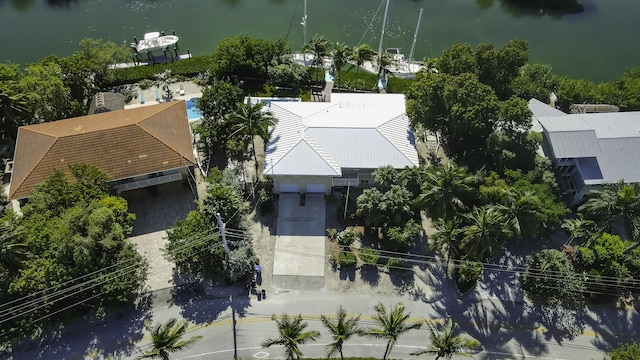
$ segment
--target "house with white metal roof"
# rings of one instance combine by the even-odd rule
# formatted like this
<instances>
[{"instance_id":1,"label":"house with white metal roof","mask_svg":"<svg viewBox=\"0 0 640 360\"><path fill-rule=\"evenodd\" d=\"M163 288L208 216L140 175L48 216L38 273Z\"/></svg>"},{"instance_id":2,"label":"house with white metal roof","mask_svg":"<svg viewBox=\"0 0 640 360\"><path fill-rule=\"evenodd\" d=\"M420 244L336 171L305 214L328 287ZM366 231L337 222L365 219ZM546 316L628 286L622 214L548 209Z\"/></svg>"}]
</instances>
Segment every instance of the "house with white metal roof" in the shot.
<instances>
[{"instance_id":1,"label":"house with white metal roof","mask_svg":"<svg viewBox=\"0 0 640 360\"><path fill-rule=\"evenodd\" d=\"M406 113L404 94L332 94L330 102L292 102L272 103L270 110L279 123L272 129L271 140L267 143L264 174L273 176L275 193L295 192L300 193L330 193L333 187L364 186L372 183L372 173L376 168L389 165L399 169L418 165L418 157L415 145L415 138Z\"/></svg>"},{"instance_id":2,"label":"house with white metal roof","mask_svg":"<svg viewBox=\"0 0 640 360\"><path fill-rule=\"evenodd\" d=\"M537 112L532 110L535 119L542 126L544 154L553 161L558 172L560 183L571 205L578 205L589 191L605 183L613 183L623 180L628 183L640 182L640 112L627 112L567 114L554 109L554 113L544 112Z\"/></svg>"}]
</instances>

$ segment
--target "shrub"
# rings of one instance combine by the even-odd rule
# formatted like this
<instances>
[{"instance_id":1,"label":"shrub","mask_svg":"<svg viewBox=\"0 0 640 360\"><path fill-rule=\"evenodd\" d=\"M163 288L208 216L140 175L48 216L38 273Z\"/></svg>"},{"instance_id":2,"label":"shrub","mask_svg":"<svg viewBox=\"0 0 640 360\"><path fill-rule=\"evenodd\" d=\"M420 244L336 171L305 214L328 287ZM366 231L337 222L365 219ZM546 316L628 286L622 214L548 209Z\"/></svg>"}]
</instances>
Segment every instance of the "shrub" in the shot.
<instances>
[{"instance_id":1,"label":"shrub","mask_svg":"<svg viewBox=\"0 0 640 360\"><path fill-rule=\"evenodd\" d=\"M154 85L154 81L150 79L144 79L138 82L138 87L139 85L140 89L145 90L150 88Z\"/></svg>"},{"instance_id":2,"label":"shrub","mask_svg":"<svg viewBox=\"0 0 640 360\"><path fill-rule=\"evenodd\" d=\"M356 261L356 258L354 253L349 251L350 252L341 252L337 254L336 258L337 258L335 262L340 266L343 267L351 266L355 265Z\"/></svg>"},{"instance_id":3,"label":"shrub","mask_svg":"<svg viewBox=\"0 0 640 360\"><path fill-rule=\"evenodd\" d=\"M390 257L387 262L386 267L390 270L393 268L398 268L402 266L403 265L403 261L401 258L395 257Z\"/></svg>"},{"instance_id":4,"label":"shrub","mask_svg":"<svg viewBox=\"0 0 640 360\"><path fill-rule=\"evenodd\" d=\"M406 223L404 227L392 227L388 229L387 233L387 237L389 241L391 246L395 249L400 250L404 250L414 243L420 236L422 231L422 226L415 221L416 220L411 219Z\"/></svg>"},{"instance_id":5,"label":"shrub","mask_svg":"<svg viewBox=\"0 0 640 360\"><path fill-rule=\"evenodd\" d=\"M376 265L380 256L380 252L377 250L372 248L364 247L359 250L358 255L361 260L365 263L371 265Z\"/></svg>"},{"instance_id":6,"label":"shrub","mask_svg":"<svg viewBox=\"0 0 640 360\"><path fill-rule=\"evenodd\" d=\"M270 213L273 209L273 198L272 194L268 191L266 189L262 188L257 193L257 201L259 208L262 213L266 214Z\"/></svg>"},{"instance_id":7,"label":"shrub","mask_svg":"<svg viewBox=\"0 0 640 360\"><path fill-rule=\"evenodd\" d=\"M330 240L335 240L336 238L337 233L337 229L333 228L327 228L326 231L326 233Z\"/></svg>"},{"instance_id":8,"label":"shrub","mask_svg":"<svg viewBox=\"0 0 640 360\"><path fill-rule=\"evenodd\" d=\"M458 288L462 293L465 293L473 288L476 284L482 274L483 266L480 262L467 261L463 261L456 270L454 276L455 281Z\"/></svg>"},{"instance_id":9,"label":"shrub","mask_svg":"<svg viewBox=\"0 0 640 360\"><path fill-rule=\"evenodd\" d=\"M357 237L356 236L355 231L352 229L347 229L338 233L336 237L338 244L344 247L348 247L352 245L355 241Z\"/></svg>"}]
</instances>

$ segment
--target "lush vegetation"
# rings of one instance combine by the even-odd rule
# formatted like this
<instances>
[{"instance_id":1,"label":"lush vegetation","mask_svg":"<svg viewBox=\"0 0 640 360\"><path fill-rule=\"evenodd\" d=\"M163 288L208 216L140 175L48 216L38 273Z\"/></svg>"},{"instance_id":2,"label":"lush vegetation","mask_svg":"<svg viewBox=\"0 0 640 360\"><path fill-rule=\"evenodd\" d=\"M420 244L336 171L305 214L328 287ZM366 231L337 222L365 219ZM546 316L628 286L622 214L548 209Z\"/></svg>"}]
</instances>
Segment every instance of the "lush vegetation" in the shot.
<instances>
[{"instance_id":1,"label":"lush vegetation","mask_svg":"<svg viewBox=\"0 0 640 360\"><path fill-rule=\"evenodd\" d=\"M123 198L109 195L105 181L107 176L94 167L85 165L77 165L70 168L67 174L59 171L31 192L29 203L22 208L22 217L7 210L0 222L1 229L0 236L0 296L3 300L0 330L2 344L39 334L49 324L78 318L78 314L90 313L99 316L104 315L108 309L130 302L136 298L146 278L146 263L127 238L131 231L135 215L129 213L127 203ZM64 311L72 307L74 312Z\"/></svg>"}]
</instances>

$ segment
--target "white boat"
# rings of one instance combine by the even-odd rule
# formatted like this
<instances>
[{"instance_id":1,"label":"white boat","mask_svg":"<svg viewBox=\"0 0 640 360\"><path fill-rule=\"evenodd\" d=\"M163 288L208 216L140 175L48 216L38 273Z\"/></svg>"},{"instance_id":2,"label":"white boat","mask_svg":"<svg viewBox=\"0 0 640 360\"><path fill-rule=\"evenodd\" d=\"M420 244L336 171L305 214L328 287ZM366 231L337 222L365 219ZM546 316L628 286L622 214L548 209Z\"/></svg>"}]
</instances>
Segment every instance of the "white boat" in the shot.
<instances>
[{"instance_id":1,"label":"white boat","mask_svg":"<svg viewBox=\"0 0 640 360\"><path fill-rule=\"evenodd\" d=\"M143 39L131 44L131 46L136 52L143 53L147 53L158 50L165 50L174 45L178 43L179 37L175 35L161 35L160 32L151 32L145 34Z\"/></svg>"}]
</instances>

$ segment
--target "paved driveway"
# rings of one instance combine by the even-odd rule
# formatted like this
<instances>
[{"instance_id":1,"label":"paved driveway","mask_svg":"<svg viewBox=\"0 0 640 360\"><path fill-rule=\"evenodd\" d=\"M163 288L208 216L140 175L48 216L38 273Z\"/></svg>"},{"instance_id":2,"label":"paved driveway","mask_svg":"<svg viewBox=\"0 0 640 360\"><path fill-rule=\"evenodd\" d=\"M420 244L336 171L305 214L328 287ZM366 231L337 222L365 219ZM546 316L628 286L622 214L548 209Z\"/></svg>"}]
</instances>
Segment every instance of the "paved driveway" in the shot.
<instances>
[{"instance_id":1,"label":"paved driveway","mask_svg":"<svg viewBox=\"0 0 640 360\"><path fill-rule=\"evenodd\" d=\"M279 201L273 275L273 282L276 287L288 289L307 290L322 288L324 285L325 263L325 213L326 203L323 194L305 194L305 204L301 206L299 194L279 194Z\"/></svg>"}]
</instances>

